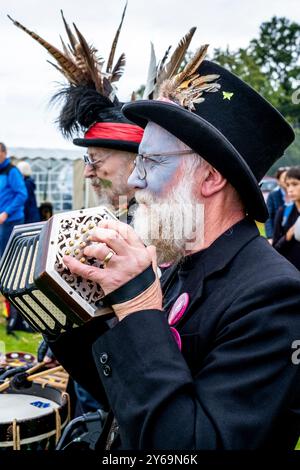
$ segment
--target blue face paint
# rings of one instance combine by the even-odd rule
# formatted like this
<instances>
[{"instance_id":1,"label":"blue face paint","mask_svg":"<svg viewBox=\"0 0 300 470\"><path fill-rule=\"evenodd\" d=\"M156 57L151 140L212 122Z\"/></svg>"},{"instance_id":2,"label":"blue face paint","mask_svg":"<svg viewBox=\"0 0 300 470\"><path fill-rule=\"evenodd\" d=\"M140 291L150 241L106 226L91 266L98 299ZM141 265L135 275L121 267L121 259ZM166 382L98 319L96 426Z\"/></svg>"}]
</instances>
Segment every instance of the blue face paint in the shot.
<instances>
[{"instance_id":1,"label":"blue face paint","mask_svg":"<svg viewBox=\"0 0 300 470\"><path fill-rule=\"evenodd\" d=\"M183 143L159 126L151 122L146 126L143 138L139 148L139 154L155 154L158 156L152 156L144 161L144 167L146 171L146 179L140 179L136 167L129 177L128 181L128 185L141 189L147 189L152 193L159 195L171 182L182 161L182 156L171 155L165 156L159 154L161 153L168 152L169 153L173 151L175 153L182 150L186 150L188 148Z\"/></svg>"},{"instance_id":2,"label":"blue face paint","mask_svg":"<svg viewBox=\"0 0 300 470\"><path fill-rule=\"evenodd\" d=\"M169 156L163 157L151 157L151 160L146 158L144 163L144 167L146 171L146 179L140 179L136 167L130 176L128 180L128 184L137 187L141 189L147 188L150 192L158 194L172 181L172 178L176 171L180 166L182 157L176 156Z\"/></svg>"}]
</instances>

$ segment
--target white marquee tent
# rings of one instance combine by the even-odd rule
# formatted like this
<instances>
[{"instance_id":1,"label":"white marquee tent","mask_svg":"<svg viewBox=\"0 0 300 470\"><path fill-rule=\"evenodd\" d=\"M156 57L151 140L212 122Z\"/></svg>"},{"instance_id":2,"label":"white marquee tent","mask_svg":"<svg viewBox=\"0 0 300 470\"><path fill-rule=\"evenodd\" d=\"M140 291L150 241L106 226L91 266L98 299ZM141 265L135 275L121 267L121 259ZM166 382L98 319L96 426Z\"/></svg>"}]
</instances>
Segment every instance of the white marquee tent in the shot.
<instances>
[{"instance_id":1,"label":"white marquee tent","mask_svg":"<svg viewBox=\"0 0 300 470\"><path fill-rule=\"evenodd\" d=\"M83 155L86 149L78 150L79 149L70 150L38 148L16 148L10 147L7 152L11 158L13 163L23 160L29 163L33 172L32 176L36 184L36 194L38 205L45 201L51 202L55 212L94 206L96 203L88 181L84 180L83 173L84 168L83 161Z\"/></svg>"}]
</instances>

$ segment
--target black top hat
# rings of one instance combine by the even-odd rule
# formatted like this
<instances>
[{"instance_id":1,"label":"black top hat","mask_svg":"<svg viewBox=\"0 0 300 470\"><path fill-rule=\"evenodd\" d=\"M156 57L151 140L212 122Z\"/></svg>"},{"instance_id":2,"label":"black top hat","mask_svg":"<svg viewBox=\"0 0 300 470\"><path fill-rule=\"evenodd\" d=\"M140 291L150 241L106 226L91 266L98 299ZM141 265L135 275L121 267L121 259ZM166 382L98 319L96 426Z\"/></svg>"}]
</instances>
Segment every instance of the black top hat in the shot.
<instances>
[{"instance_id":1,"label":"black top hat","mask_svg":"<svg viewBox=\"0 0 300 470\"><path fill-rule=\"evenodd\" d=\"M139 101L124 105L122 109L125 116L144 128L149 120L154 122L178 138L220 171L236 189L244 202L248 213L255 219L264 222L269 215L258 183L275 161L282 156L285 150L294 139L294 131L279 112L253 89L232 73L215 63L204 60L198 70L199 75L219 75L218 81L220 88L213 93L205 93L205 99L200 103L194 105L194 111L190 111L180 106L169 102L159 101Z\"/></svg>"}]
</instances>

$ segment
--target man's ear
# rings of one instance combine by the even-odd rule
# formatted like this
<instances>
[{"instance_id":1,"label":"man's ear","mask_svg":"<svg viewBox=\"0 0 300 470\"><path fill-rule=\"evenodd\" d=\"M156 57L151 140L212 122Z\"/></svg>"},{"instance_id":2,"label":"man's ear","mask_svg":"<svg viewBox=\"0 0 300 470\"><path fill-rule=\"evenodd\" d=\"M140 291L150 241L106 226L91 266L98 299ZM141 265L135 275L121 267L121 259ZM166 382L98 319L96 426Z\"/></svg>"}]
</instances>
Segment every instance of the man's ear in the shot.
<instances>
[{"instance_id":1,"label":"man's ear","mask_svg":"<svg viewBox=\"0 0 300 470\"><path fill-rule=\"evenodd\" d=\"M209 197L223 189L227 183L227 180L214 168L210 165L203 169L202 177L201 192L202 197Z\"/></svg>"}]
</instances>

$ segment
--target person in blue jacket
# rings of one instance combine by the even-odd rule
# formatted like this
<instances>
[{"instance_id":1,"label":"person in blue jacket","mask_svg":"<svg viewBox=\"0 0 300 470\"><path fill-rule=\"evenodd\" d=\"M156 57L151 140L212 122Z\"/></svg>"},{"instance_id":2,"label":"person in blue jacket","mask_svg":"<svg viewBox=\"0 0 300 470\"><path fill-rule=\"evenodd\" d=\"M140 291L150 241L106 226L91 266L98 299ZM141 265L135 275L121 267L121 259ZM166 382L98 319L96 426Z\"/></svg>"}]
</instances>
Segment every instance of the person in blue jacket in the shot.
<instances>
[{"instance_id":1,"label":"person in blue jacket","mask_svg":"<svg viewBox=\"0 0 300 470\"><path fill-rule=\"evenodd\" d=\"M268 239L273 239L274 232L275 226L275 220L276 214L280 207L283 207L286 201L286 195L285 180L286 174L290 167L280 167L276 173L276 178L278 181L278 186L274 190L269 193L267 200L267 206L269 214L269 218L267 220L265 224L266 235Z\"/></svg>"},{"instance_id":2,"label":"person in blue jacket","mask_svg":"<svg viewBox=\"0 0 300 470\"><path fill-rule=\"evenodd\" d=\"M10 158L7 157L7 149L4 143L0 143L0 259L3 254L12 231L15 225L19 225L24 223L24 208L28 195L22 174L15 166L11 164ZM7 326L7 334L14 334L13 331L18 330L31 331L31 329L25 320L21 318L16 308L11 303Z\"/></svg>"},{"instance_id":3,"label":"person in blue jacket","mask_svg":"<svg viewBox=\"0 0 300 470\"><path fill-rule=\"evenodd\" d=\"M14 226L24 223L24 207L28 196L25 184L22 176L19 170L11 164L10 160L7 156L7 149L4 143L0 143L0 257L1 257Z\"/></svg>"},{"instance_id":4,"label":"person in blue jacket","mask_svg":"<svg viewBox=\"0 0 300 470\"><path fill-rule=\"evenodd\" d=\"M41 219L39 211L37 204L35 193L36 187L35 183L32 177L32 170L28 162L24 161L20 161L17 165L17 167L20 171L22 173L28 194L28 197L25 204L24 209L24 224L30 223L39 222Z\"/></svg>"}]
</instances>

